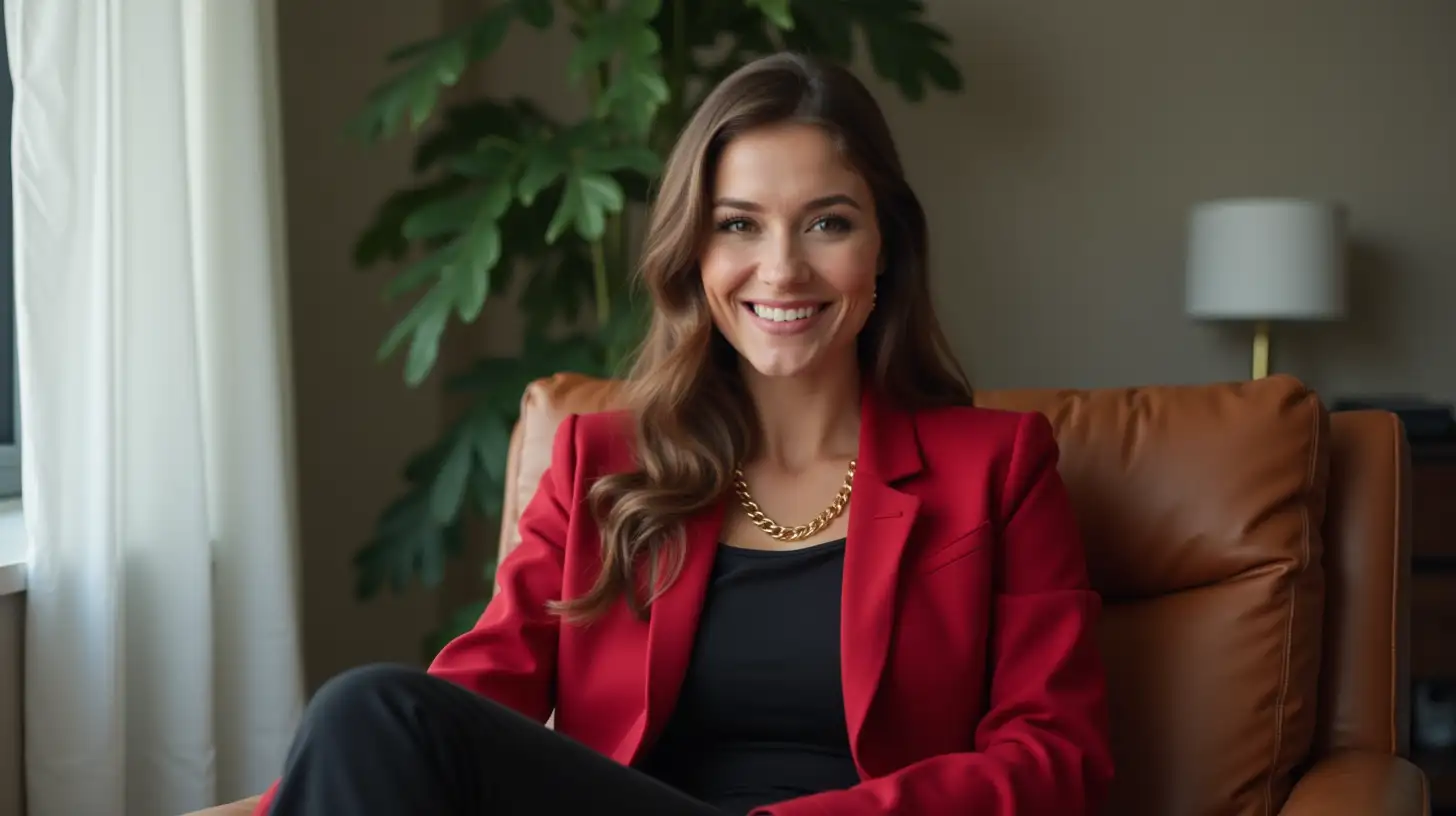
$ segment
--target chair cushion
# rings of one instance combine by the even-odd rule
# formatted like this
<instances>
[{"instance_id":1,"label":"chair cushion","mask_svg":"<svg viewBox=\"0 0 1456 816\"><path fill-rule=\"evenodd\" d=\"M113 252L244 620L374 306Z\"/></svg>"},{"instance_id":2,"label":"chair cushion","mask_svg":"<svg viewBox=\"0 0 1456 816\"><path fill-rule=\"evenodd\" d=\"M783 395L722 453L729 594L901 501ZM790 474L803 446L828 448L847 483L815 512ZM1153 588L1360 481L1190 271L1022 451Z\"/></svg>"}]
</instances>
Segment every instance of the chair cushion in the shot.
<instances>
[{"instance_id":1,"label":"chair cushion","mask_svg":"<svg viewBox=\"0 0 1456 816\"><path fill-rule=\"evenodd\" d=\"M523 394L519 420L514 430L507 467L506 494L503 499L502 524L497 559L503 559L520 541L518 522L520 514L534 495L542 475L549 464L556 430L566 416L610 410L617 406L621 382L566 373L534 381Z\"/></svg>"},{"instance_id":2,"label":"chair cushion","mask_svg":"<svg viewBox=\"0 0 1456 816\"><path fill-rule=\"evenodd\" d=\"M1047 390L986 392L977 396L982 405L1044 412L1052 419L1062 450L1061 469L1079 515L1094 583L1107 602L1101 639L1108 666L1118 776L1108 812L1205 813L1215 803L1227 813L1274 812L1289 794L1296 766L1307 757L1315 728L1324 590L1320 537L1328 475L1328 415L1315 395L1292 378L1276 377L1241 384L1077 391Z\"/></svg>"}]
</instances>

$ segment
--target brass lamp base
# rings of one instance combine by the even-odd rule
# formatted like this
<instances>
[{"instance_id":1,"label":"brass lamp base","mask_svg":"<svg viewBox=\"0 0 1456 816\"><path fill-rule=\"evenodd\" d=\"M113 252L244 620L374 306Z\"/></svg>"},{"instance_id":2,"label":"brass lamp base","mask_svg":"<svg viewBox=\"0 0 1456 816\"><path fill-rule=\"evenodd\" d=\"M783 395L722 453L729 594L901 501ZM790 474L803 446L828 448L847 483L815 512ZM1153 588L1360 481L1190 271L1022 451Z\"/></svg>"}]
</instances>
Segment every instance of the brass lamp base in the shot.
<instances>
[{"instance_id":1,"label":"brass lamp base","mask_svg":"<svg viewBox=\"0 0 1456 816\"><path fill-rule=\"evenodd\" d=\"M1252 378L1257 380L1267 377L1269 373L1270 345L1270 327L1268 321L1259 321L1256 325L1253 345Z\"/></svg>"}]
</instances>

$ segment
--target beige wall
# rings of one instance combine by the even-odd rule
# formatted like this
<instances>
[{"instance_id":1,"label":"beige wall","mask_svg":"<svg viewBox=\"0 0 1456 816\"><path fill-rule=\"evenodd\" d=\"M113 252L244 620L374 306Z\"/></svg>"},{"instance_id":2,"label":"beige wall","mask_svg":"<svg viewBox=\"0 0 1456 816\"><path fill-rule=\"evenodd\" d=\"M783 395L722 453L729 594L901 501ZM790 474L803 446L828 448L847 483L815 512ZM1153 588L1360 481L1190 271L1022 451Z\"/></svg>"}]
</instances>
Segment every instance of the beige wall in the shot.
<instances>
[{"instance_id":1,"label":"beige wall","mask_svg":"<svg viewBox=\"0 0 1456 816\"><path fill-rule=\"evenodd\" d=\"M1181 256L1186 207L1213 196L1264 194L1334 197L1350 205L1359 249L1351 319L1345 325L1302 328L1276 337L1275 364L1330 392L1414 390L1456 400L1456 318L1456 166L1452 159L1456 138L1456 5L1446 0L1178 3L1132 0L1099 3L930 0L934 17L950 30L969 85L964 96L915 109L884 97L913 177L931 214L936 280L956 344L980 385L1099 385L1246 377L1248 343L1241 335L1191 323L1182 315Z\"/></svg>"},{"instance_id":2,"label":"beige wall","mask_svg":"<svg viewBox=\"0 0 1456 816\"><path fill-rule=\"evenodd\" d=\"M23 651L24 613L24 595L20 593L0 594L0 816L23 816L23 769L21 760Z\"/></svg>"},{"instance_id":3,"label":"beige wall","mask_svg":"<svg viewBox=\"0 0 1456 816\"><path fill-rule=\"evenodd\" d=\"M349 665L381 660L414 662L420 659L420 638L435 619L434 600L423 592L360 603L354 599L352 556L371 535L378 512L400 493L399 471L407 457L433 436L440 408L435 389L407 390L396 365L377 364L374 351L396 317L380 301L383 272L360 273L351 266L352 243L381 199L408 181L409 145L405 139L380 148L363 145L343 137L344 123L355 114L369 89L385 76L384 54L402 43L440 31L440 3L403 3L392 0L318 0L305 3L279 2L287 219L295 364L302 543L302 609L306 675L310 690Z\"/></svg>"},{"instance_id":4,"label":"beige wall","mask_svg":"<svg viewBox=\"0 0 1456 816\"><path fill-rule=\"evenodd\" d=\"M1456 208L1456 103L1456 5L1446 0L1305 0L1192 4L1134 0L1103 3L929 0L934 19L949 30L967 80L966 93L914 107L876 84L932 222L935 284L952 340L981 387L1185 382L1246 376L1249 345L1243 334L1191 323L1182 314L1181 256L1187 207L1213 196L1265 194L1335 197L1351 206L1358 249L1352 319L1343 325L1294 328L1276 335L1275 368L1296 373L1327 392L1415 390L1455 400L1456 233L1448 224ZM383 70L378 56L394 45L435 30L473 0L426 4L329 0L280 4L304 539L305 642L310 683L367 659L417 659L417 640L434 619L438 605L422 595L361 605L353 601L350 559L397 488L396 470L445 409L433 394L406 392L394 367L373 363L373 348L391 321L376 296L379 277L361 277L349 268L349 244L379 197L405 179L406 148L366 149L339 140L339 128ZM568 36L515 33L479 81L492 94L527 93L561 113L578 109L580 97L564 79ZM510 313L497 305L487 312L487 344L509 342Z\"/></svg>"},{"instance_id":5,"label":"beige wall","mask_svg":"<svg viewBox=\"0 0 1456 816\"><path fill-rule=\"evenodd\" d=\"M1330 392L1414 390L1456 400L1456 370L1447 351L1456 346L1456 232L1449 226L1456 209L1456 47L1456 5L1446 0L1306 0L1188 4L1141 0L1087 3L1010 0L928 0L933 20L948 30L966 79L965 93L909 106L889 87L875 83L932 224L934 278L945 322L963 361L979 387L1092 386L1247 377L1248 341L1239 330L1193 324L1183 316L1181 264L1186 211L1195 201L1218 196L1274 194L1337 198L1351 207L1358 250L1351 319L1343 325L1289 328L1276 336L1274 365ZM497 93L525 92L563 110L576 98L561 70L569 38L514 36L489 71L488 85Z\"/></svg>"}]
</instances>

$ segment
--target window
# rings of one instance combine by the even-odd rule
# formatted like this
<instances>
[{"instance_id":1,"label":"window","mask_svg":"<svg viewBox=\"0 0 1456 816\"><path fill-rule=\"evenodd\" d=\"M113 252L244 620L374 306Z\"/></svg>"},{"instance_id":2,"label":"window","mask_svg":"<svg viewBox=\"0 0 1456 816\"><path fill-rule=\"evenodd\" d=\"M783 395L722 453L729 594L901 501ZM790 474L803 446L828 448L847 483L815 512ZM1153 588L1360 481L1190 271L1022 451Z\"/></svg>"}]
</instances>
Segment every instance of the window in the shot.
<instances>
[{"instance_id":1,"label":"window","mask_svg":"<svg viewBox=\"0 0 1456 816\"><path fill-rule=\"evenodd\" d=\"M0 72L3 76L3 85L0 89L0 149L4 158L0 162L0 498L17 496L20 491L19 408L18 392L15 307L13 186L11 156L13 86L10 74L5 32L0 22Z\"/></svg>"}]
</instances>

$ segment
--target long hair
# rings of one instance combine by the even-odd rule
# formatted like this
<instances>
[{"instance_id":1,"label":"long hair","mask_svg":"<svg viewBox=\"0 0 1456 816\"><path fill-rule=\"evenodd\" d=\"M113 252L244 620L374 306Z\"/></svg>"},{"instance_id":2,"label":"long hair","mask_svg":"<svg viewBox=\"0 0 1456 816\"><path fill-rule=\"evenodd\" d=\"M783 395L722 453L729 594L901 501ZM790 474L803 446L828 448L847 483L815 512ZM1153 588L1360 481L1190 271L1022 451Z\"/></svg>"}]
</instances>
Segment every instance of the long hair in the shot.
<instances>
[{"instance_id":1,"label":"long hair","mask_svg":"<svg viewBox=\"0 0 1456 816\"><path fill-rule=\"evenodd\" d=\"M752 455L758 440L758 420L743 388L736 352L714 327L697 262L711 225L712 177L725 147L738 135L769 124L802 123L823 128L872 191L883 239L884 271L877 281L877 302L856 342L862 377L885 398L908 410L971 402L971 390L951 352L933 311L927 271L928 243L925 213L906 180L888 125L869 91L847 70L797 54L783 53L759 59L737 70L710 93L686 125L667 160L653 208L638 275L653 305L649 329L624 386L623 398L635 423L636 468L598 479L589 490L589 503L601 530L602 564L597 581L585 595L552 605L569 620L583 622L597 617L621 596L638 616L678 577L685 558L684 522L726 497L735 467Z\"/></svg>"}]
</instances>

